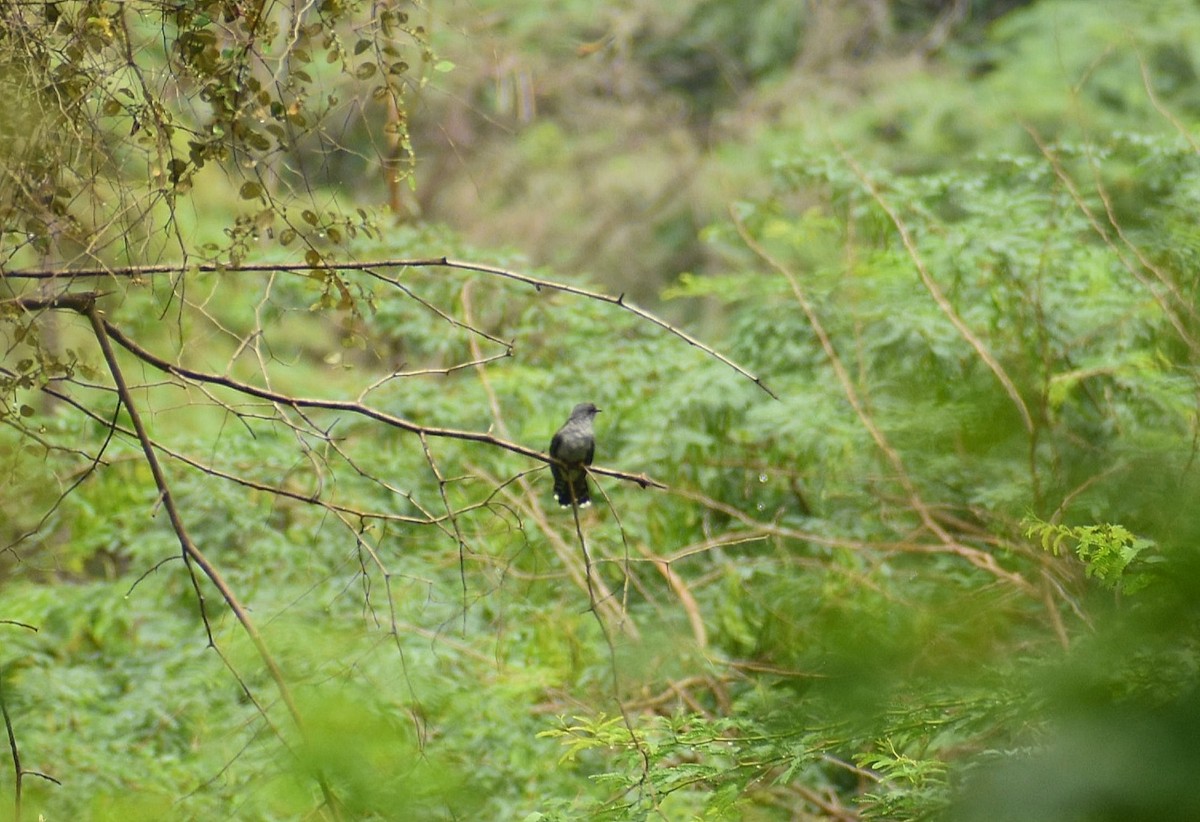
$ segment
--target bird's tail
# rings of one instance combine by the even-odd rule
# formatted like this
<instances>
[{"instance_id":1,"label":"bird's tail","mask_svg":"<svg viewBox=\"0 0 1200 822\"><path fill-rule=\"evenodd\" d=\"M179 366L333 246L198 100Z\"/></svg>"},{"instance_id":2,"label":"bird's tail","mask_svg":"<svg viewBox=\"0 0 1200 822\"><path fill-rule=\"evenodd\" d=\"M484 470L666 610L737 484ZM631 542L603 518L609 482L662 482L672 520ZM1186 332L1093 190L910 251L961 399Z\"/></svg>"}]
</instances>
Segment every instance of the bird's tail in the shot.
<instances>
[{"instance_id":1,"label":"bird's tail","mask_svg":"<svg viewBox=\"0 0 1200 822\"><path fill-rule=\"evenodd\" d=\"M555 476L554 491L554 496L559 505L565 508L571 507L573 503L581 507L585 507L591 504L589 488L585 472L581 470L571 476Z\"/></svg>"}]
</instances>

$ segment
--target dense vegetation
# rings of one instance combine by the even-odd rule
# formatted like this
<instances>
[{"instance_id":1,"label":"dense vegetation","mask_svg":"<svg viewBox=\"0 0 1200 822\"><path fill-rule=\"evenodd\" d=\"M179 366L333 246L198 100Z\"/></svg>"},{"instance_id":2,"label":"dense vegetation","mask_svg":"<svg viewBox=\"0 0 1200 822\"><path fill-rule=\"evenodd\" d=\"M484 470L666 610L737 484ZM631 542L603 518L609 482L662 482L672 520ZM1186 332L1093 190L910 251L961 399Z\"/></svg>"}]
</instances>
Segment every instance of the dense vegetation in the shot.
<instances>
[{"instance_id":1,"label":"dense vegetation","mask_svg":"<svg viewBox=\"0 0 1200 822\"><path fill-rule=\"evenodd\" d=\"M1200 8L1184 0L836 3L706 0L609 8L486 1L455 8L323 2L302 10L250 3L56 3L4 8L0 77L12 114L0 127L0 488L0 701L8 735L0 818L1165 820L1198 818L1200 604L1200 330L1198 278ZM599 404L595 507L577 513L554 506L542 450L576 401Z\"/></svg>"}]
</instances>

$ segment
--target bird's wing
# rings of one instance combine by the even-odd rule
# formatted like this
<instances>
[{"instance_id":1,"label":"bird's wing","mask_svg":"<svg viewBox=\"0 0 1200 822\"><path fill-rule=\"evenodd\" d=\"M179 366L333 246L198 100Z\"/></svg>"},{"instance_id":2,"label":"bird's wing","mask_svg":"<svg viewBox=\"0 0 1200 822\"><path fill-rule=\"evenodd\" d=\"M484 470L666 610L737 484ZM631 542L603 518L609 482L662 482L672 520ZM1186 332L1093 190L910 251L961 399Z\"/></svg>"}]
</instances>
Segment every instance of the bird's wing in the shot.
<instances>
[{"instance_id":1,"label":"bird's wing","mask_svg":"<svg viewBox=\"0 0 1200 822\"><path fill-rule=\"evenodd\" d=\"M591 465L593 460L595 447L594 441L589 445L586 456L583 462L587 465Z\"/></svg>"},{"instance_id":2,"label":"bird's wing","mask_svg":"<svg viewBox=\"0 0 1200 822\"><path fill-rule=\"evenodd\" d=\"M559 432L555 433L550 444L549 451L550 456L557 458L558 453L562 443L562 435L560 430Z\"/></svg>"}]
</instances>

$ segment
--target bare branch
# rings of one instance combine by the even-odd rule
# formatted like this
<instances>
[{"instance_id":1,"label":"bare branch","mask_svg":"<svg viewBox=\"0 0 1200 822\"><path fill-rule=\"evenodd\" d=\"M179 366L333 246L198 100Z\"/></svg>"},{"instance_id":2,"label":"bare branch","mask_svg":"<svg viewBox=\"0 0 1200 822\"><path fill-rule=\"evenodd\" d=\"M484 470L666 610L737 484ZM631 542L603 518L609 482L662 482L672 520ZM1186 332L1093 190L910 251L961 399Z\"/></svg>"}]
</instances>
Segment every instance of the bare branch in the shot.
<instances>
[{"instance_id":1,"label":"bare branch","mask_svg":"<svg viewBox=\"0 0 1200 822\"><path fill-rule=\"evenodd\" d=\"M20 822L22 814L23 772L20 753L12 721L7 704L6 693L2 676L0 676L0 715L2 715L8 739L14 774L14 800L13 817L16 822Z\"/></svg>"},{"instance_id":2,"label":"bare branch","mask_svg":"<svg viewBox=\"0 0 1200 822\"><path fill-rule=\"evenodd\" d=\"M487 433L420 425L356 401L297 397L257 386L223 375L202 372L169 362L143 348L96 312L105 334L139 359L165 373L195 383L220 386L243 394L297 410L308 408L346 412L369 418L417 435L478 442L507 450L550 465L554 458L541 452ZM51 298L16 298L15 303L26 310L68 309L87 315L95 309L95 301L101 295L95 292L65 293ZM589 470L595 473L635 483L643 488L666 489L666 485L644 474L636 474L593 465Z\"/></svg>"},{"instance_id":3,"label":"bare branch","mask_svg":"<svg viewBox=\"0 0 1200 822\"><path fill-rule=\"evenodd\" d=\"M151 353L134 342L112 324L102 320L105 331L115 341L136 357L162 371L187 380L222 386L250 396L297 409L310 408L346 412L369 418L417 435L473 441L494 446L549 464L554 459L536 450L499 438L487 433L419 425L410 421L358 402L297 397L261 388L226 376L205 373L174 364ZM594 472L637 483L641 487L667 488L663 484L643 474L637 475L613 469L593 467Z\"/></svg>"},{"instance_id":4,"label":"bare branch","mask_svg":"<svg viewBox=\"0 0 1200 822\"><path fill-rule=\"evenodd\" d=\"M18 620L6 619L0 619L0 624L7 624L25 628L36 633L39 629L35 626Z\"/></svg>"},{"instance_id":5,"label":"bare branch","mask_svg":"<svg viewBox=\"0 0 1200 822\"><path fill-rule=\"evenodd\" d=\"M614 305L668 332L720 362L751 381L775 400L778 396L762 379L681 329L626 300L624 294L615 296L554 281L538 278L500 267L441 257L420 259L397 259L342 263L322 262L312 265L305 263L240 263L235 265L219 263L179 264L164 264L102 268L81 268L64 271L53 269L0 272L0 279L49 280L64 283L93 278L132 278L192 272L249 273L361 271L393 285L397 285L396 280L379 275L374 269L440 267L486 274L530 285L537 290L552 290ZM489 338L503 345L510 345L494 338Z\"/></svg>"},{"instance_id":6,"label":"bare branch","mask_svg":"<svg viewBox=\"0 0 1200 822\"><path fill-rule=\"evenodd\" d=\"M3 674L0 674L0 712L2 716L9 744L10 752L13 763L14 777L14 807L13 816L14 822L20 822L22 815L23 776L28 775L37 775L54 782L59 783L56 779L39 773L24 770L16 737L15 730L8 708ZM36 627L16 620L2 619L0 624L8 624L25 628L34 632L39 631Z\"/></svg>"},{"instance_id":7,"label":"bare branch","mask_svg":"<svg viewBox=\"0 0 1200 822\"><path fill-rule=\"evenodd\" d=\"M85 312L121 399L130 418L161 499L190 570L192 563L199 567L218 590L254 645L276 686L297 728L304 734L303 720L280 668L247 612L217 568L194 543L188 533L152 444L118 362L109 338L108 325L100 316L93 296L85 304ZM318 780L327 804L336 813L337 803L325 779L319 776ZM203 595L193 574L193 582L211 644L216 647L204 612Z\"/></svg>"}]
</instances>

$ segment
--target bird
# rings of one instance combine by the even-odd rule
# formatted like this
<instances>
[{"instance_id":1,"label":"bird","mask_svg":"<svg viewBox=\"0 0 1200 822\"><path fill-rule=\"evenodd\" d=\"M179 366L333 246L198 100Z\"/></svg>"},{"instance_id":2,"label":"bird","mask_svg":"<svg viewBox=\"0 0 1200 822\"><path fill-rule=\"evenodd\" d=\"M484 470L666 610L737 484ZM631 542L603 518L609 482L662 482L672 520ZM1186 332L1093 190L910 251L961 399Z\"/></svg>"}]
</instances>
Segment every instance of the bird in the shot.
<instances>
[{"instance_id":1,"label":"bird","mask_svg":"<svg viewBox=\"0 0 1200 822\"><path fill-rule=\"evenodd\" d=\"M592 464L595 447L593 422L595 417L601 410L592 403L586 402L575 406L567 420L553 436L548 453L553 460L550 465L554 481L554 496L559 505L564 508L573 506L586 507L591 503L585 466Z\"/></svg>"}]
</instances>

